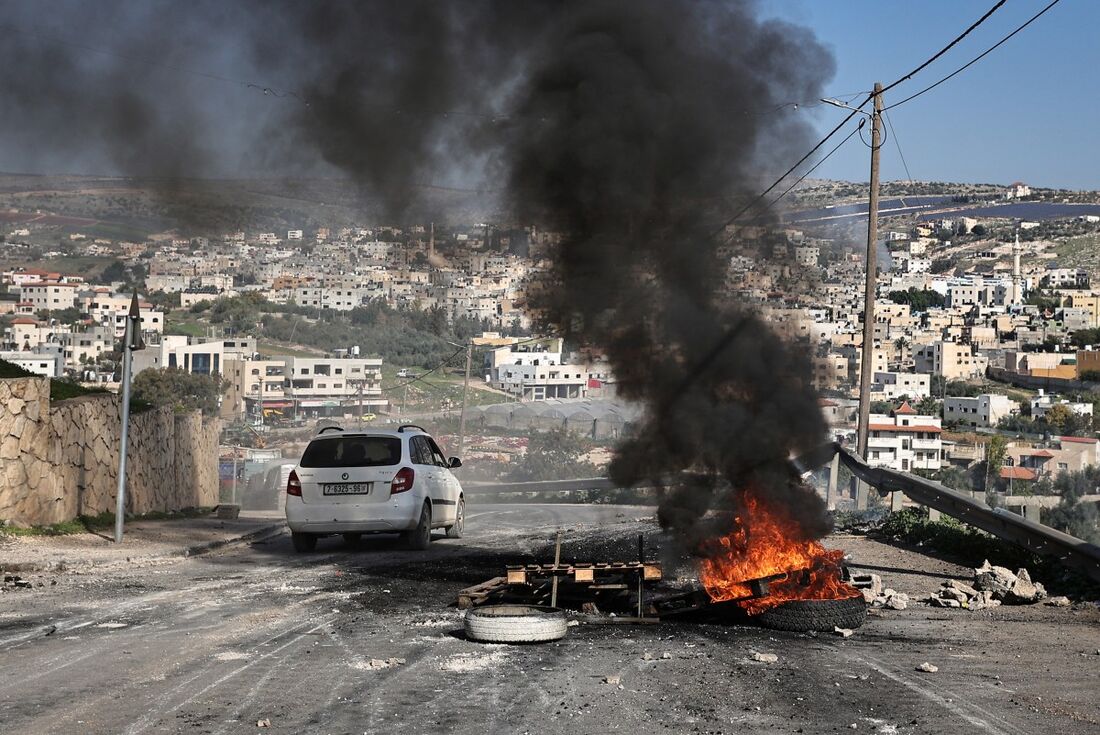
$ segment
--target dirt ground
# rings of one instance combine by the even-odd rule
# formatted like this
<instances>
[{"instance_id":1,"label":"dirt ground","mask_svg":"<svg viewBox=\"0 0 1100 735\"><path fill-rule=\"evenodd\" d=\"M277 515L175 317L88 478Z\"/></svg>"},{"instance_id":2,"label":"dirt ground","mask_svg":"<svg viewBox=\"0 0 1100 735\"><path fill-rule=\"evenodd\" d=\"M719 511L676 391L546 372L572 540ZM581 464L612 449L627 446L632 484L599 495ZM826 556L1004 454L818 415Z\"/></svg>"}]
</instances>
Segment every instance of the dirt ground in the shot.
<instances>
[{"instance_id":1,"label":"dirt ground","mask_svg":"<svg viewBox=\"0 0 1100 735\"><path fill-rule=\"evenodd\" d=\"M470 508L466 539L437 541L428 552L409 552L382 536L349 550L337 539L322 541L316 554L296 555L286 536L169 565L29 575L45 586L0 593L0 721L7 732L186 733L274 732L311 733L453 732L457 733L766 732L983 733L1021 735L1039 732L1100 733L1100 607L1084 601L1065 609L1037 605L972 612L912 605L904 611L874 610L852 637L780 633L728 618L700 617L644 626L576 625L560 643L522 646L483 645L463 638L461 612L451 606L459 589L501 574L506 563L550 560L555 530L565 528L565 559L634 558L638 533L645 533L651 554L662 554L650 511L634 507L557 505ZM830 544L847 550L852 567L881 574L886 584L915 598L933 591L947 578L969 579L970 569L859 537L833 537ZM753 653L775 653L776 662L757 662ZM916 670L925 661L939 667L935 674Z\"/></svg>"}]
</instances>

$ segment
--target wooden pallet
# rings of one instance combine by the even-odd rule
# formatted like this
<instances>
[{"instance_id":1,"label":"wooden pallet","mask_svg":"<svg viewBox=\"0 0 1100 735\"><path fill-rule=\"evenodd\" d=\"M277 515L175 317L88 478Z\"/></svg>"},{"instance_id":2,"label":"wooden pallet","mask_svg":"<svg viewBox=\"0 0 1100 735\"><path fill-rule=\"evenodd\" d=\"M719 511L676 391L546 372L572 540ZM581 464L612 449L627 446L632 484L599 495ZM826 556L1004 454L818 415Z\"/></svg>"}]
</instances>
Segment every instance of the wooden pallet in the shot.
<instances>
[{"instance_id":1,"label":"wooden pallet","mask_svg":"<svg viewBox=\"0 0 1100 735\"><path fill-rule=\"evenodd\" d=\"M508 585L524 585L554 577L563 578L579 584L610 584L618 581L608 578L626 575L636 578L640 574L644 581L660 581L662 577L661 565L654 563L630 562L611 562L605 563L547 564L530 564L523 566L508 566L506 572Z\"/></svg>"},{"instance_id":2,"label":"wooden pallet","mask_svg":"<svg viewBox=\"0 0 1100 735\"><path fill-rule=\"evenodd\" d=\"M456 603L459 610L485 604L507 591L508 585L506 577L496 577L479 584L461 590L458 594Z\"/></svg>"}]
</instances>

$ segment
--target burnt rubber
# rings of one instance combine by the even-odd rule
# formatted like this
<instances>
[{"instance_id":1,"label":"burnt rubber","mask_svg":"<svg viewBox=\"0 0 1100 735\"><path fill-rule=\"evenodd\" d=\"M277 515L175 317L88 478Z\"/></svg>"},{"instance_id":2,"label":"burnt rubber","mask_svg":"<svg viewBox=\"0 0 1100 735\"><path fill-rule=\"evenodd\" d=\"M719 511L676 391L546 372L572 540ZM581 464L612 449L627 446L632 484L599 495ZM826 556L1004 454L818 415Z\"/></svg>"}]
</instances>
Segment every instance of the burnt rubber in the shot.
<instances>
[{"instance_id":1,"label":"burnt rubber","mask_svg":"<svg viewBox=\"0 0 1100 735\"><path fill-rule=\"evenodd\" d=\"M784 603L760 613L753 618L761 625L770 629L797 632L832 632L835 628L856 629L864 623L866 616L866 604L862 596L838 600L800 600Z\"/></svg>"}]
</instances>

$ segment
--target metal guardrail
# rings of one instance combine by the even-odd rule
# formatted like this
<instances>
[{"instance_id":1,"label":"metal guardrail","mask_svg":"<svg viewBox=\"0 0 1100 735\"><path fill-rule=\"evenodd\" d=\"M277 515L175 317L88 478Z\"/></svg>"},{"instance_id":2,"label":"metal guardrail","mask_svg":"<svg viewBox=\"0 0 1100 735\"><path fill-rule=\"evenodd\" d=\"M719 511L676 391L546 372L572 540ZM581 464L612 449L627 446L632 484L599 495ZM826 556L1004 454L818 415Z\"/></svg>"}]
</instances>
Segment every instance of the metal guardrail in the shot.
<instances>
[{"instance_id":1,"label":"metal guardrail","mask_svg":"<svg viewBox=\"0 0 1100 735\"><path fill-rule=\"evenodd\" d=\"M871 467L860 458L837 444L832 442L794 460L796 467L803 472L823 466L838 456L854 475L874 488L883 496L893 492L901 492L915 502L930 507L1033 552L1054 557L1067 566L1080 570L1094 580L1100 582L1100 547L1000 508L992 508L968 495L951 489L937 482L906 473L879 467ZM464 483L464 488L471 497L534 492L568 492L619 488L618 484L606 477L569 480L504 483Z\"/></svg>"},{"instance_id":2,"label":"metal guardrail","mask_svg":"<svg viewBox=\"0 0 1100 735\"><path fill-rule=\"evenodd\" d=\"M581 479L525 482L487 483L464 482L463 487L464 491L472 497L518 493L547 492L572 492L594 490L619 489L620 485L605 477Z\"/></svg>"},{"instance_id":3,"label":"metal guardrail","mask_svg":"<svg viewBox=\"0 0 1100 735\"><path fill-rule=\"evenodd\" d=\"M1000 508L992 508L983 502L936 482L898 471L869 466L860 458L837 444L833 444L805 459L810 462L828 456L817 467L830 460L835 453L854 475L873 487L883 496L891 492L901 492L915 502L940 511L978 528L1036 553L1052 556L1067 566L1080 570L1094 580L1100 582L1100 547Z\"/></svg>"}]
</instances>

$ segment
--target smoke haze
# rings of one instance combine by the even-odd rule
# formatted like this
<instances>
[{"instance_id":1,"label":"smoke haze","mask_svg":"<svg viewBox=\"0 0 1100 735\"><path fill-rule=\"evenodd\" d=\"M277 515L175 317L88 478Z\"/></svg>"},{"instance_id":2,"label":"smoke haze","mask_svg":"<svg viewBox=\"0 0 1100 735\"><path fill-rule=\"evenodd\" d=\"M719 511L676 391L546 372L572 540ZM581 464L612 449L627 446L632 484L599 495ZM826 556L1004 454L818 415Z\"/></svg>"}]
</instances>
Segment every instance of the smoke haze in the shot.
<instances>
[{"instance_id":1,"label":"smoke haze","mask_svg":"<svg viewBox=\"0 0 1100 735\"><path fill-rule=\"evenodd\" d=\"M394 219L406 214L427 181L495 191L514 218L564 232L549 275L529 295L546 329L608 355L622 395L650 407L643 427L617 453L612 474L629 484L691 470L697 479L665 490L660 520L690 548L710 534L703 516L718 503L723 482L753 487L796 509L808 538L828 532L822 501L792 480L786 458L819 443L825 428L810 382L807 357L785 345L749 309L716 298L726 268L717 253L722 222L761 185L761 174L805 151L810 130L784 102L818 98L833 69L831 57L805 28L759 20L753 2L617 0L574 2L478 0L451 3L419 1L207 4L62 4L60 27L42 30L36 4L5 5L0 25L31 30L0 47L4 75L0 130L6 149L0 162L64 168L67 155L128 174L172 177L223 174L225 165L283 173L340 173L350 177ZM90 44L121 50L115 55L56 42L76 30ZM226 82L178 69L237 69Z\"/></svg>"}]
</instances>

